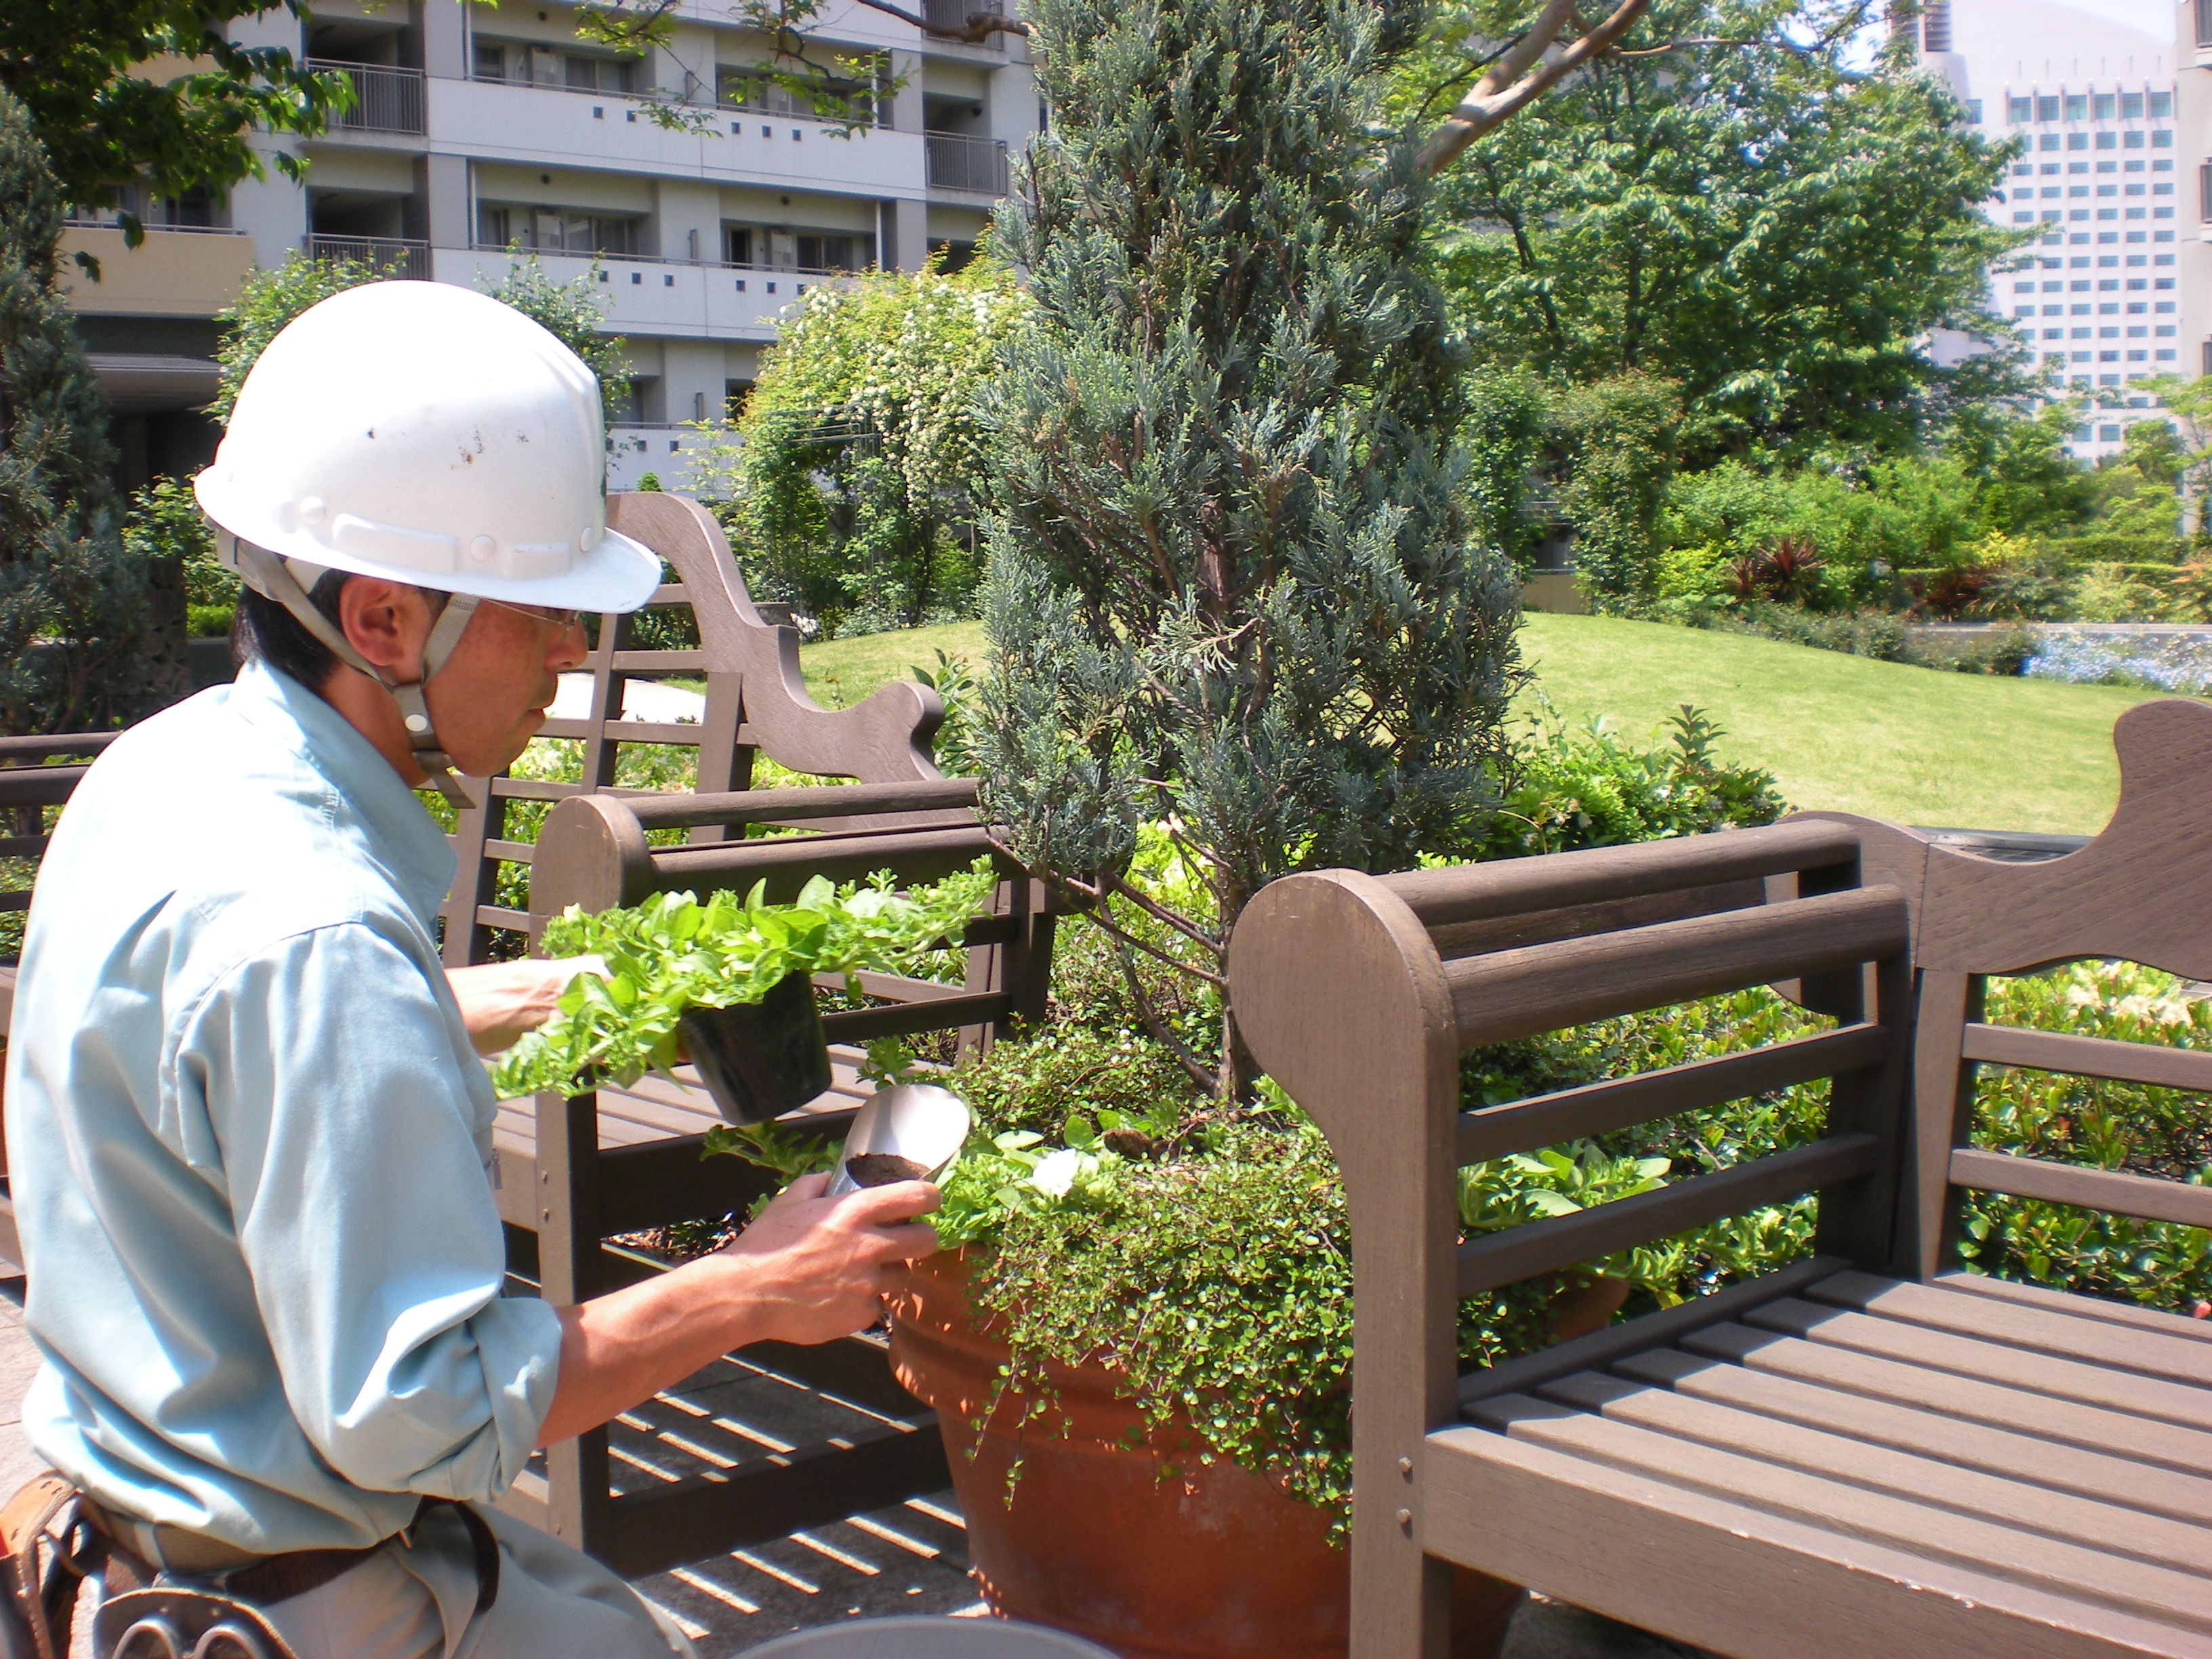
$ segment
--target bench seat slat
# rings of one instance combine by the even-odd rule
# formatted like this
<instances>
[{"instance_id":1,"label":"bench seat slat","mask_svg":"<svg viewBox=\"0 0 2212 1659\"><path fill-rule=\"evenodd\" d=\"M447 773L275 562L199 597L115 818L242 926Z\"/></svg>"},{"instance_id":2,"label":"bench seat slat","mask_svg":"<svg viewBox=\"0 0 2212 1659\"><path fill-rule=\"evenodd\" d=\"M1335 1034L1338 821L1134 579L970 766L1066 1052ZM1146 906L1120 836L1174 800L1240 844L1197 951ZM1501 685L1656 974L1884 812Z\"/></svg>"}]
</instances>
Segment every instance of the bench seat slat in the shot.
<instances>
[{"instance_id":1,"label":"bench seat slat","mask_svg":"<svg viewBox=\"0 0 2212 1659\"><path fill-rule=\"evenodd\" d=\"M1616 1468L1484 1429L1443 1430L1427 1438L1422 1481L1427 1498L1417 1524L1425 1549L1681 1642L1728 1653L1819 1655L1823 1659L1899 1659L1899 1656L2002 1655L2013 1659L2212 1659L2212 1639L2181 1627L2090 1605L1968 1566L1935 1564L1923 1555Z\"/></svg>"},{"instance_id":2,"label":"bench seat slat","mask_svg":"<svg viewBox=\"0 0 2212 1659\"><path fill-rule=\"evenodd\" d=\"M2016 1348L2117 1367L2167 1380L2212 1387L2212 1346L2150 1331L2120 1329L2063 1312L1958 1297L1931 1287L1848 1271L1817 1283L1803 1292L1808 1300L1844 1307L1910 1324L2002 1342ZM2185 1328L2193 1322L2170 1315L2172 1324Z\"/></svg>"},{"instance_id":3,"label":"bench seat slat","mask_svg":"<svg viewBox=\"0 0 2212 1659\"><path fill-rule=\"evenodd\" d=\"M2036 1482L2052 1489L2139 1508L2151 1513L2212 1527L2212 1479L2151 1467L2139 1462L1925 1409L1802 1382L1791 1377L1666 1348L1623 1358L1611 1369L1621 1378L1671 1388L1675 1394L1920 1454L1995 1475Z\"/></svg>"},{"instance_id":4,"label":"bench seat slat","mask_svg":"<svg viewBox=\"0 0 2212 1659\"><path fill-rule=\"evenodd\" d=\"M1873 1316L1841 1310L1793 1298L1762 1305L1745 1316L1753 1325L1806 1338L1814 1342L1894 1358L1924 1368L2001 1382L2017 1388L2202 1430L2212 1431L2212 1391L2019 1349L2000 1343L1907 1324Z\"/></svg>"},{"instance_id":5,"label":"bench seat slat","mask_svg":"<svg viewBox=\"0 0 2212 1659\"><path fill-rule=\"evenodd\" d=\"M2160 1567L1944 1509L1878 1492L1523 1396L1488 1401L1480 1409L1486 1427L1520 1440L1803 1522L1820 1525L1945 1564L1983 1571L2037 1588L2212 1638L2212 1577Z\"/></svg>"},{"instance_id":6,"label":"bench seat slat","mask_svg":"<svg viewBox=\"0 0 2212 1659\"><path fill-rule=\"evenodd\" d=\"M2051 1489L2037 1480L1991 1474L1906 1449L1776 1419L1625 1379L1583 1373L1547 1386L1540 1398L1685 1442L1749 1456L1773 1465L2101 1549L2183 1572L2197 1573L2212 1555L2212 1528L2145 1512L2130 1503L2098 1500Z\"/></svg>"},{"instance_id":7,"label":"bench seat slat","mask_svg":"<svg viewBox=\"0 0 2212 1659\"><path fill-rule=\"evenodd\" d=\"M2057 1441L2212 1478L2212 1434L1985 1380L1731 1323L1708 1328L1684 1338L1680 1345L1686 1352L1733 1361L1752 1369L1899 1404L1915 1406L1988 1425L2043 1435Z\"/></svg>"},{"instance_id":8,"label":"bench seat slat","mask_svg":"<svg viewBox=\"0 0 2212 1659\"><path fill-rule=\"evenodd\" d=\"M2162 1334L2212 1343L2212 1319L2184 1319L2172 1314L2094 1296L2083 1296L1972 1272L1953 1272L1938 1275L1928 1283L1946 1292L1989 1297L2024 1305L2054 1310L2076 1317L2157 1331Z\"/></svg>"}]
</instances>

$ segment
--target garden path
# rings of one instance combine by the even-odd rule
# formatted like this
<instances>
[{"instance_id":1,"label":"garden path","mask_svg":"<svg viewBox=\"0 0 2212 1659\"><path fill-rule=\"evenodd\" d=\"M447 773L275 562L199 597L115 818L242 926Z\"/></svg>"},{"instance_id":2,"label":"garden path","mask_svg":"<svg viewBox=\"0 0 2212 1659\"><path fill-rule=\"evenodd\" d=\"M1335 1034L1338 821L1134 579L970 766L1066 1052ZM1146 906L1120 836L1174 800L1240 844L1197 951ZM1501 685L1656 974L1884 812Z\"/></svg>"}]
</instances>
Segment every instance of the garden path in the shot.
<instances>
[{"instance_id":1,"label":"garden path","mask_svg":"<svg viewBox=\"0 0 2212 1659\"><path fill-rule=\"evenodd\" d=\"M697 1645L699 1659L726 1659L783 1632L854 1617L918 1612L979 1617L983 1610L967 1573L964 1535L949 1492L636 1581L639 1590L676 1617ZM1677 1659L1691 1651L1575 1608L1538 1600L1516 1621L1504 1659ZM21 1432L21 1401L39 1362L23 1326L21 1278L0 1279L0 1497L14 1490L42 1467ZM82 1629L73 1659L88 1659Z\"/></svg>"}]
</instances>

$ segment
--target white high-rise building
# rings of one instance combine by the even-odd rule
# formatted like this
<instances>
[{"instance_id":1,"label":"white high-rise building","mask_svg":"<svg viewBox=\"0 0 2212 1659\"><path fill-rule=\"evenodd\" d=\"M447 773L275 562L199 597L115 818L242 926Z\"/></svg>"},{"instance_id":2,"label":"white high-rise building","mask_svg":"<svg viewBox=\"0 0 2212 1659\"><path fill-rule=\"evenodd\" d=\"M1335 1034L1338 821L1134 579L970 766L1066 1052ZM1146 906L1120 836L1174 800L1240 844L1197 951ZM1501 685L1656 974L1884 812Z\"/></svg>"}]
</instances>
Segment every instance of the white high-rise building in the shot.
<instances>
[{"instance_id":1,"label":"white high-rise building","mask_svg":"<svg viewBox=\"0 0 2212 1659\"><path fill-rule=\"evenodd\" d=\"M2185 270L2179 233L2175 52L2171 35L2158 29L2166 0L2106 0L2106 10L2039 0L1929 0L1915 12L1900 11L1892 27L1917 39L1923 61L1948 78L1984 135L2023 143L2003 190L1985 208L1996 223L2038 230L2035 240L1989 270L1993 307L2013 319L2051 382L2087 401L2074 452L2089 459L2113 453L2129 421L2166 416L2139 383L2157 375L2197 373L2194 346L2185 349ZM1953 362L1975 348L1960 336L1938 341L1937 356Z\"/></svg>"},{"instance_id":2,"label":"white high-rise building","mask_svg":"<svg viewBox=\"0 0 2212 1659\"><path fill-rule=\"evenodd\" d=\"M214 316L251 268L271 269L295 253L368 255L434 281L489 286L505 272L510 243L534 251L548 276L569 281L598 266L609 331L622 337L629 371L624 419L612 431L609 483L620 489L652 470L669 489L682 488L693 420L718 421L752 375L784 307L838 270L915 268L933 247L957 260L975 244L1040 114L1025 39L997 32L977 46L934 37L872 8L832 0L806 45L810 58L870 60L887 87L872 125L846 139L778 90L761 94L742 72L768 56L768 41L712 0L681 0L668 45L629 60L577 38L577 9L554 0L487 6L457 0L317 0L305 22L278 9L234 28L242 43L277 44L352 79L355 107L324 137L261 141L307 162L298 183L274 167L218 201L140 202L147 244L126 252L118 233L91 223L72 228L64 251L95 253L103 280L74 282L71 303L117 413L128 472L180 472L206 459L213 434L191 411L213 392ZM951 27L1002 0L911 0L919 15ZM670 131L651 119L644 94L678 100L705 131Z\"/></svg>"}]
</instances>

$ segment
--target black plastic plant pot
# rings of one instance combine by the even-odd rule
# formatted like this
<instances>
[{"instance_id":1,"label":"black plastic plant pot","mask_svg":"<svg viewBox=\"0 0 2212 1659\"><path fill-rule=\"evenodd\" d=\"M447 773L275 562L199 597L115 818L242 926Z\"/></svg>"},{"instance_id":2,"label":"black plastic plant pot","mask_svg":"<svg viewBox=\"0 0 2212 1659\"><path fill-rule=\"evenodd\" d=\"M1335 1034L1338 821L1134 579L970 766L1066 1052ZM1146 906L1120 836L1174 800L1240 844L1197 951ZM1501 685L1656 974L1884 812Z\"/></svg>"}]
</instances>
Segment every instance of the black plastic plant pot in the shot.
<instances>
[{"instance_id":1,"label":"black plastic plant pot","mask_svg":"<svg viewBox=\"0 0 2212 1659\"><path fill-rule=\"evenodd\" d=\"M778 982L758 1003L720 1007L693 1006L682 1015L678 1027L688 1053L725 1119L738 1126L763 1121L804 1106L830 1088L832 1077L825 1036L808 974L794 971Z\"/></svg>"}]
</instances>

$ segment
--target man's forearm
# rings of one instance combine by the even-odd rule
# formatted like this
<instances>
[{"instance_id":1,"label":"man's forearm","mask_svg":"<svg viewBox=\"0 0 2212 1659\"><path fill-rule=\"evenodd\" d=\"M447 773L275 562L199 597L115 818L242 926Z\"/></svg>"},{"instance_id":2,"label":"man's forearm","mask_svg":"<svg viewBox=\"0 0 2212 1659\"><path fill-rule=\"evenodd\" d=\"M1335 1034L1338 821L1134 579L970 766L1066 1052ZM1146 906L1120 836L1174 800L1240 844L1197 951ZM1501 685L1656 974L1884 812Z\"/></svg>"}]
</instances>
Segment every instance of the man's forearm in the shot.
<instances>
[{"instance_id":1,"label":"man's forearm","mask_svg":"<svg viewBox=\"0 0 2212 1659\"><path fill-rule=\"evenodd\" d=\"M900 1265L936 1249L936 1235L919 1217L938 1205L935 1188L912 1181L825 1199L828 1176L811 1174L777 1197L732 1244L702 1258L574 1308L558 1310L563 1334L555 1395L538 1435L541 1447L592 1429L737 1347L770 1338L802 1344L825 1342L866 1328L880 1315L881 1297L898 1282Z\"/></svg>"},{"instance_id":2,"label":"man's forearm","mask_svg":"<svg viewBox=\"0 0 2212 1659\"><path fill-rule=\"evenodd\" d=\"M745 1292L746 1263L717 1255L677 1267L648 1280L559 1311L562 1334L556 1389L538 1437L541 1448L596 1427L737 1347L761 1339L758 1300Z\"/></svg>"}]
</instances>

